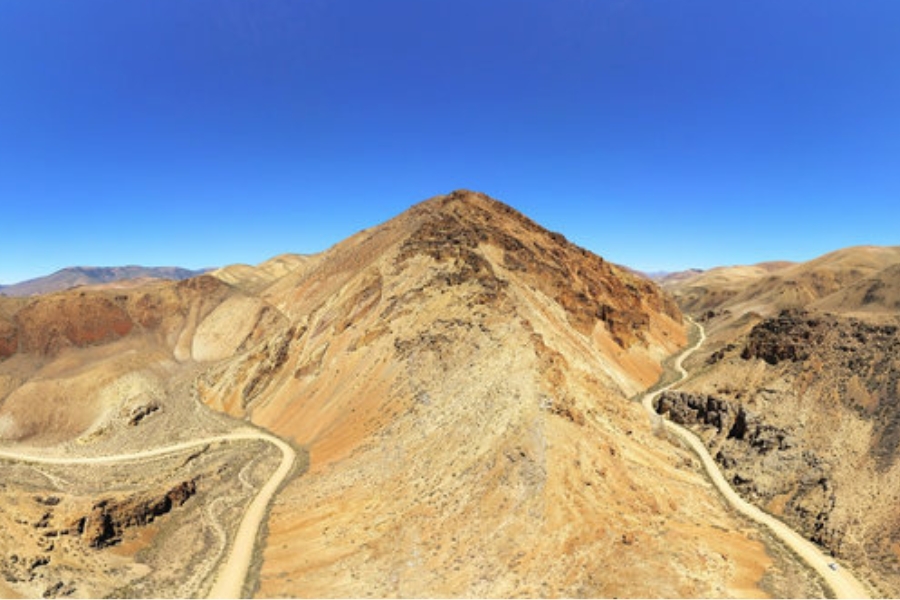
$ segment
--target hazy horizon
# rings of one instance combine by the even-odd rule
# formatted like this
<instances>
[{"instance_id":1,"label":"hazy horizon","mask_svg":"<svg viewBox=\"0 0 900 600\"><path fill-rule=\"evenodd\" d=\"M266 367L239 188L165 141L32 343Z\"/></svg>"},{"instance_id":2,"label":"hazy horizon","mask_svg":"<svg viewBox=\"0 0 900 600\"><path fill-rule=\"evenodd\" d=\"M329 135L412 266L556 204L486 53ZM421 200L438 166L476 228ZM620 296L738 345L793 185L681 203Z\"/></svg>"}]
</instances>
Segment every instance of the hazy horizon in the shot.
<instances>
[{"instance_id":1,"label":"hazy horizon","mask_svg":"<svg viewBox=\"0 0 900 600\"><path fill-rule=\"evenodd\" d=\"M900 71L900 5L886 0L859 3L768 0L753 3L597 1L473 2L242 1L86 0L82 2L10 0L0 4L0 50L11 59L0 64L0 182L6 249L0 256L0 284L12 284L72 266L176 266L194 269L263 261L281 253L316 253L365 228L375 226L425 198L463 188L485 192L610 261L649 273L778 260L802 261L851 245L898 245L895 220L900 189Z\"/></svg>"}]
</instances>

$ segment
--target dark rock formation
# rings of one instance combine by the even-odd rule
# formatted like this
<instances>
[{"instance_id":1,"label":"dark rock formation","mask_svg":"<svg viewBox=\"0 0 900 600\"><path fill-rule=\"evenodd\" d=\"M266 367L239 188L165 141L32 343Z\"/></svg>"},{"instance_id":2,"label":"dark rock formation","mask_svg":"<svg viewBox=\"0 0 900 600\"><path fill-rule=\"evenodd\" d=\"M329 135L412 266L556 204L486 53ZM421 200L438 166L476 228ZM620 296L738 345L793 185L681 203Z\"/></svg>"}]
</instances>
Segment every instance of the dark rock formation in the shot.
<instances>
[{"instance_id":1,"label":"dark rock formation","mask_svg":"<svg viewBox=\"0 0 900 600\"><path fill-rule=\"evenodd\" d=\"M827 386L838 400L874 425L871 453L882 470L889 468L897 458L897 449L900 445L900 364L896 359L900 354L900 327L893 324L875 324L851 318L793 310L782 312L778 317L762 321L751 330L741 356L745 360L757 358L775 366L787 361L800 367L814 369L816 379L829 382Z\"/></svg>"},{"instance_id":2,"label":"dark rock formation","mask_svg":"<svg viewBox=\"0 0 900 600\"><path fill-rule=\"evenodd\" d=\"M788 360L796 362L805 360L809 357L808 346L822 342L821 321L815 318L806 318L802 311L784 311L776 318L768 319L760 323L753 328L741 356L746 360L757 358L764 360L771 365L775 365L782 361Z\"/></svg>"},{"instance_id":3,"label":"dark rock formation","mask_svg":"<svg viewBox=\"0 0 900 600\"><path fill-rule=\"evenodd\" d=\"M786 499L781 515L810 539L837 553L844 533L829 525L829 515L835 504L835 494L829 478L830 466L813 453L800 448L796 438L790 431L767 423L763 416L748 410L739 402L709 395L667 391L659 396L654 405L658 413L667 415L674 422L695 430L714 429L714 435L708 439L707 446L731 483L745 497L764 506L781 497Z\"/></svg>"},{"instance_id":4,"label":"dark rock formation","mask_svg":"<svg viewBox=\"0 0 900 600\"><path fill-rule=\"evenodd\" d=\"M602 322L619 345L626 348L643 339L643 333L649 325L651 313L663 313L680 322L681 314L673 299L649 280L616 266L570 242L560 234L546 230L508 206L481 194L458 190L435 202L424 203L412 211L435 211L404 244L399 259L401 264L416 254L425 254L452 267L441 275L444 284L458 285L464 282L476 282L482 290L481 304L495 302L507 284L478 249L481 245L492 246L502 250L502 267L518 274L531 286L552 298L565 309L570 324L583 334L590 334L597 321Z\"/></svg>"},{"instance_id":5,"label":"dark rock formation","mask_svg":"<svg viewBox=\"0 0 900 600\"><path fill-rule=\"evenodd\" d=\"M123 532L130 527L142 527L152 522L157 518L184 504L184 503L197 492L195 480L189 480L176 485L161 497L123 500L125 501L103 500L95 504L90 515L79 519L71 528L77 533L84 536L86 541L91 547L99 549L121 543Z\"/></svg>"},{"instance_id":6,"label":"dark rock formation","mask_svg":"<svg viewBox=\"0 0 900 600\"><path fill-rule=\"evenodd\" d=\"M142 404L133 408L129 413L128 424L132 426L137 426L146 417L160 410L160 405L156 402L151 402L146 404Z\"/></svg>"}]
</instances>

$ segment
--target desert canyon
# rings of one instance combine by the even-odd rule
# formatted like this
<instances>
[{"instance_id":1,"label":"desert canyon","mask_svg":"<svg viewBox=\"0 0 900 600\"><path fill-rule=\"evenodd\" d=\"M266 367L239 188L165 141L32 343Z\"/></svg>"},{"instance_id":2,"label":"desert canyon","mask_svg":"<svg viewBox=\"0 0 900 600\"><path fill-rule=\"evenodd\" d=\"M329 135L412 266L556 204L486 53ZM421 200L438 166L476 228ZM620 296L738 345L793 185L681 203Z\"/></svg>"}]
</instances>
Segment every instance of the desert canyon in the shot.
<instances>
[{"instance_id":1,"label":"desert canyon","mask_svg":"<svg viewBox=\"0 0 900 600\"><path fill-rule=\"evenodd\" d=\"M316 255L283 254L257 266L234 265L207 272L133 272L56 291L34 285L0 300L0 597L822 597L835 595L834 587L768 527L736 510L711 482L700 455L667 425L671 422L695 432L730 486L747 502L785 523L873 596L900 596L900 405L900 248L862 247L841 250L806 263L781 262L671 274L655 281L585 250L486 194L462 190L433 197ZM640 402L652 391L652 416Z\"/></svg>"}]
</instances>

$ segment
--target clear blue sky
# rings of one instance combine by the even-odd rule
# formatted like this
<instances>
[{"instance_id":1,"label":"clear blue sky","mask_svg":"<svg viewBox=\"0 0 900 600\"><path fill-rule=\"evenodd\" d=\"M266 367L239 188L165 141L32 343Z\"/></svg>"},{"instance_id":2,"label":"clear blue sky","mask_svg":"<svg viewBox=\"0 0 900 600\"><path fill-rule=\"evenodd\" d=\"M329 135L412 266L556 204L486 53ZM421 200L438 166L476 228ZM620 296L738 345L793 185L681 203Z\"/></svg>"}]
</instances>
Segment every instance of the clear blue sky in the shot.
<instances>
[{"instance_id":1,"label":"clear blue sky","mask_svg":"<svg viewBox=\"0 0 900 600\"><path fill-rule=\"evenodd\" d=\"M422 199L462 187L484 191L610 260L645 270L669 270L780 259L806 259L846 245L900 243L900 0L1 0L0 5L0 283L9 283L72 265L174 265L197 267L260 261L283 252L317 252L360 229L382 222Z\"/></svg>"}]
</instances>

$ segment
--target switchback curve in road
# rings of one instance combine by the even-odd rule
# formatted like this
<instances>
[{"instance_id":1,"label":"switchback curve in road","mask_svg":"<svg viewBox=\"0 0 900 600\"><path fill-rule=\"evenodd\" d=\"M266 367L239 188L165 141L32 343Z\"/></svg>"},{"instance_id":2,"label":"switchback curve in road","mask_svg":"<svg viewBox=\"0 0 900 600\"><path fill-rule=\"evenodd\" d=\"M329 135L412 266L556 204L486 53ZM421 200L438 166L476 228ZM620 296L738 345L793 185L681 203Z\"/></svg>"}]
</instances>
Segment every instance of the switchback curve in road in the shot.
<instances>
[{"instance_id":1,"label":"switchback curve in road","mask_svg":"<svg viewBox=\"0 0 900 600\"><path fill-rule=\"evenodd\" d=\"M297 456L292 447L279 438L251 429L243 430L136 452L96 457L48 457L0 449L0 458L29 463L56 465L76 465L109 464L134 461L161 456L224 441L258 440L273 444L282 452L282 459L276 470L259 491L243 514L227 556L221 564L208 596L212 598L240 598L252 562L257 536L264 520L271 500L291 471Z\"/></svg>"},{"instance_id":2,"label":"switchback curve in road","mask_svg":"<svg viewBox=\"0 0 900 600\"><path fill-rule=\"evenodd\" d=\"M739 496L726 480L702 441L690 431L668 420L666 426L667 431L674 434L688 445L700 459L710 480L731 506L737 511L756 522L765 526L823 578L837 598L870 598L867 589L851 572L821 551L818 547L778 519L749 503ZM692 325L698 328L700 335L696 343L682 352L673 365L680 376L676 381L644 396L642 403L653 419L663 418L654 411L653 402L658 396L688 378L688 374L682 363L707 340L704 326L689 319Z\"/></svg>"}]
</instances>

